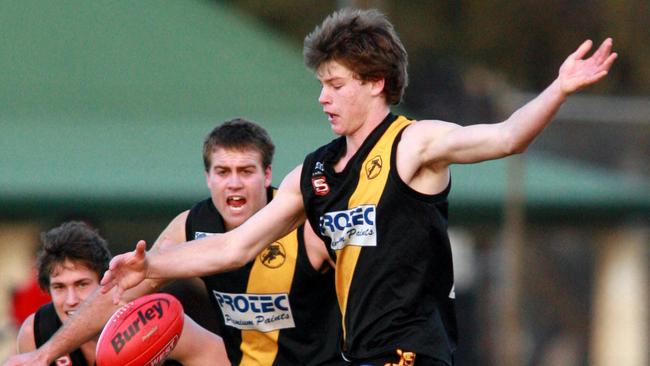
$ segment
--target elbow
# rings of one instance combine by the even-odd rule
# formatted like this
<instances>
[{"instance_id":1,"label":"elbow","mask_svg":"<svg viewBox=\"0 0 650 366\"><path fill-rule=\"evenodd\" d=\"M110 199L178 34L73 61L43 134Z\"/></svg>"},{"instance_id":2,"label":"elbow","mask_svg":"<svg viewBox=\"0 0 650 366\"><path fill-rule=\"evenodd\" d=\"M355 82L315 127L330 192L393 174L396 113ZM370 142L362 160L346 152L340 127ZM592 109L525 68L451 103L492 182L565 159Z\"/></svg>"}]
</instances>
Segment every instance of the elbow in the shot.
<instances>
[{"instance_id":1,"label":"elbow","mask_svg":"<svg viewBox=\"0 0 650 366\"><path fill-rule=\"evenodd\" d=\"M232 259L229 264L230 270L235 270L240 268L246 265L252 258L250 259L247 257L240 256Z\"/></svg>"},{"instance_id":2,"label":"elbow","mask_svg":"<svg viewBox=\"0 0 650 366\"><path fill-rule=\"evenodd\" d=\"M510 143L512 144L508 144L506 148L505 155L509 156L510 155L514 155L524 153L527 149L529 145L530 144L524 143Z\"/></svg>"},{"instance_id":3,"label":"elbow","mask_svg":"<svg viewBox=\"0 0 650 366\"><path fill-rule=\"evenodd\" d=\"M503 152L502 152L504 156L508 156L522 153L526 151L531 141L518 136L511 132L507 132L505 136L502 146L503 146Z\"/></svg>"},{"instance_id":4,"label":"elbow","mask_svg":"<svg viewBox=\"0 0 650 366\"><path fill-rule=\"evenodd\" d=\"M236 246L231 250L226 251L223 257L225 263L224 267L225 271L235 270L240 268L244 266L249 262L254 259L254 254L252 254L240 247Z\"/></svg>"}]
</instances>

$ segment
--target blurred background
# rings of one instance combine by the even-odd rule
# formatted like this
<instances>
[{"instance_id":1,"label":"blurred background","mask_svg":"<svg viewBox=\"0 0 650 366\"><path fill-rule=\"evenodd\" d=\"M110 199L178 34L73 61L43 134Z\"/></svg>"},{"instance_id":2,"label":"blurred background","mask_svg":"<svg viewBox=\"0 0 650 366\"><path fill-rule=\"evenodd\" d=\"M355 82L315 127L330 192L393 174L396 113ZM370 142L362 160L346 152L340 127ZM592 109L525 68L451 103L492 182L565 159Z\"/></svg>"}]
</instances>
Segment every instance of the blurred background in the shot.
<instances>
[{"instance_id":1,"label":"blurred background","mask_svg":"<svg viewBox=\"0 0 650 366\"><path fill-rule=\"evenodd\" d=\"M168 221L206 195L201 155L202 138L218 123L241 116L266 126L278 147L274 165L275 184L310 151L334 138L317 102L319 83L302 64L302 40L325 16L341 6L376 7L389 15L409 52L410 83L404 101L395 111L413 118L443 119L465 125L502 120L552 82L562 61L586 38L598 43L611 35L619 58L603 82L570 98L554 121L523 155L477 165L452 167L453 185L450 201L450 228L454 253L460 339L457 365L650 365L649 279L650 207L650 37L650 3L646 0L401 1L193 0L166 2L0 0L0 291L0 362L13 352L17 324L41 301L33 280L33 260L41 232L71 218L89 221L109 240L113 254L131 249L139 238L152 243Z\"/></svg>"}]
</instances>

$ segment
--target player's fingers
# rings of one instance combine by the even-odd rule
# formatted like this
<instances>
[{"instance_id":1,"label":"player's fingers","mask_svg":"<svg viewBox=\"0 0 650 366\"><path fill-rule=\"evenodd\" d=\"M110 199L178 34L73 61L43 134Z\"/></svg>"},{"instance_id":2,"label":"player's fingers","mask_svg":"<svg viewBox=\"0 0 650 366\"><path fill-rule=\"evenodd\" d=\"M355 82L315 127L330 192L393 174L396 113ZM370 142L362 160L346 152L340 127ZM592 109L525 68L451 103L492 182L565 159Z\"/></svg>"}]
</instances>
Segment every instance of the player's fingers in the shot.
<instances>
[{"instance_id":1,"label":"player's fingers","mask_svg":"<svg viewBox=\"0 0 650 366\"><path fill-rule=\"evenodd\" d=\"M606 38L601 44L594 52L591 58L598 64L602 64L607 58L611 51L612 46L612 42L611 38Z\"/></svg>"},{"instance_id":2,"label":"player's fingers","mask_svg":"<svg viewBox=\"0 0 650 366\"><path fill-rule=\"evenodd\" d=\"M609 70L614 62L618 56L618 54L617 53L613 53L609 55L609 56L605 61L603 64L602 68L605 70Z\"/></svg>"},{"instance_id":3,"label":"player's fingers","mask_svg":"<svg viewBox=\"0 0 650 366\"><path fill-rule=\"evenodd\" d=\"M589 78L586 80L585 85L588 85L593 84L597 82L606 76L608 72L605 70L603 70L593 75Z\"/></svg>"},{"instance_id":4,"label":"player's fingers","mask_svg":"<svg viewBox=\"0 0 650 366\"><path fill-rule=\"evenodd\" d=\"M108 292L114 285L113 281L114 277L112 272L109 268L105 273L100 282L100 284L102 287L101 291L104 293Z\"/></svg>"},{"instance_id":5,"label":"player's fingers","mask_svg":"<svg viewBox=\"0 0 650 366\"><path fill-rule=\"evenodd\" d=\"M593 42L590 40L585 40L578 48L570 57L574 59L582 59L592 46Z\"/></svg>"},{"instance_id":6,"label":"player's fingers","mask_svg":"<svg viewBox=\"0 0 650 366\"><path fill-rule=\"evenodd\" d=\"M126 254L121 254L116 256L110 261L108 270L105 275L106 276L104 277L109 276L110 280L113 280L115 278L116 270L123 266L128 261L127 257L126 257L128 253Z\"/></svg>"},{"instance_id":7,"label":"player's fingers","mask_svg":"<svg viewBox=\"0 0 650 366\"><path fill-rule=\"evenodd\" d=\"M136 245L135 254L136 258L141 259L142 259L145 257L146 253L146 243L144 240L140 240Z\"/></svg>"}]
</instances>

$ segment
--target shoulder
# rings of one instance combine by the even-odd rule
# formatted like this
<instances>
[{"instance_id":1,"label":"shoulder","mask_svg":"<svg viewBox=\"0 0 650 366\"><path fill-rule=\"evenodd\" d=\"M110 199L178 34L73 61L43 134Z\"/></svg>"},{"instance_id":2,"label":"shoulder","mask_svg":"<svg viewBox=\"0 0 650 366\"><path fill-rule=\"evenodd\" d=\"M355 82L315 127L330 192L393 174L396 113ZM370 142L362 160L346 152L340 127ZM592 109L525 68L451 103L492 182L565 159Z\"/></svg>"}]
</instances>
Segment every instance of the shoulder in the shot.
<instances>
[{"instance_id":1,"label":"shoulder","mask_svg":"<svg viewBox=\"0 0 650 366\"><path fill-rule=\"evenodd\" d=\"M437 157L443 156L448 149L447 145L452 142L449 139L451 132L463 127L454 123L438 120L421 120L414 122L405 128L398 146L398 154L408 161L418 162L422 164L428 162L435 161Z\"/></svg>"},{"instance_id":2,"label":"shoulder","mask_svg":"<svg viewBox=\"0 0 650 366\"><path fill-rule=\"evenodd\" d=\"M180 213L172 219L164 230L165 232L170 231L184 230L185 224L187 220L190 210L186 210Z\"/></svg>"},{"instance_id":3,"label":"shoulder","mask_svg":"<svg viewBox=\"0 0 650 366\"><path fill-rule=\"evenodd\" d=\"M283 179L278 189L277 194L290 192L294 192L300 193L300 179L303 169L303 165L301 164L288 173Z\"/></svg>"},{"instance_id":4,"label":"shoulder","mask_svg":"<svg viewBox=\"0 0 650 366\"><path fill-rule=\"evenodd\" d=\"M172 237L179 238L179 239L184 238L185 232L185 226L190 210L185 210L177 215L168 225L164 232L166 234Z\"/></svg>"},{"instance_id":5,"label":"shoulder","mask_svg":"<svg viewBox=\"0 0 650 366\"><path fill-rule=\"evenodd\" d=\"M190 210L186 210L177 215L167 226L160 235L152 247L158 248L162 248L172 244L176 244L180 243L185 242L185 224Z\"/></svg>"},{"instance_id":6,"label":"shoulder","mask_svg":"<svg viewBox=\"0 0 650 366\"><path fill-rule=\"evenodd\" d=\"M412 123L405 128L397 146L396 159L397 171L402 181L419 192L426 193L439 192L448 184L448 161L447 157L451 142L449 138L452 132L460 127L456 124L438 120L420 120Z\"/></svg>"},{"instance_id":7,"label":"shoulder","mask_svg":"<svg viewBox=\"0 0 650 366\"><path fill-rule=\"evenodd\" d=\"M180 225L184 225L187 218L189 214L190 210L185 210L177 215L170 223L171 224Z\"/></svg>"},{"instance_id":8,"label":"shoulder","mask_svg":"<svg viewBox=\"0 0 650 366\"><path fill-rule=\"evenodd\" d=\"M273 207L282 206L287 206L291 207L292 211L297 209L302 210L302 202L301 179L303 166L299 165L286 175L282 181L274 198L268 205Z\"/></svg>"},{"instance_id":9,"label":"shoulder","mask_svg":"<svg viewBox=\"0 0 650 366\"><path fill-rule=\"evenodd\" d=\"M455 129L461 127L457 124L440 120L418 120L420 121L415 121L405 128L402 137L402 141L415 142L426 140L439 137Z\"/></svg>"},{"instance_id":10,"label":"shoulder","mask_svg":"<svg viewBox=\"0 0 650 366\"><path fill-rule=\"evenodd\" d=\"M33 313L25 319L20 328L17 338L17 342L18 352L21 353L32 351L36 349L35 339L34 334L34 324L35 314Z\"/></svg>"}]
</instances>

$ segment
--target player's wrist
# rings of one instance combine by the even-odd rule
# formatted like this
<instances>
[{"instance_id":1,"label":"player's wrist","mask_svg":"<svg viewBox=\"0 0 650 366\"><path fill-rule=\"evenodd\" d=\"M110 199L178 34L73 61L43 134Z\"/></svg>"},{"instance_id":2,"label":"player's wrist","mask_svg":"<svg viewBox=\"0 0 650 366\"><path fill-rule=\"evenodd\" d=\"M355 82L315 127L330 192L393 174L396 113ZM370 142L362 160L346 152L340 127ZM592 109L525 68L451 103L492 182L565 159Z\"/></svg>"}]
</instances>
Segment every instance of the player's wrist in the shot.
<instances>
[{"instance_id":1,"label":"player's wrist","mask_svg":"<svg viewBox=\"0 0 650 366\"><path fill-rule=\"evenodd\" d=\"M557 78L551 84L547 90L554 96L554 99L558 100L562 104L573 92L565 88L561 79Z\"/></svg>"},{"instance_id":2,"label":"player's wrist","mask_svg":"<svg viewBox=\"0 0 650 366\"><path fill-rule=\"evenodd\" d=\"M158 280L162 279L158 276L156 276L155 269L157 258L161 256L159 251L154 252L148 251L146 254L143 264L144 279L151 279Z\"/></svg>"},{"instance_id":3,"label":"player's wrist","mask_svg":"<svg viewBox=\"0 0 650 366\"><path fill-rule=\"evenodd\" d=\"M54 361L59 355L57 354L52 346L51 342L48 341L42 346L37 349L34 354L35 357L38 361L48 365L54 362Z\"/></svg>"}]
</instances>

